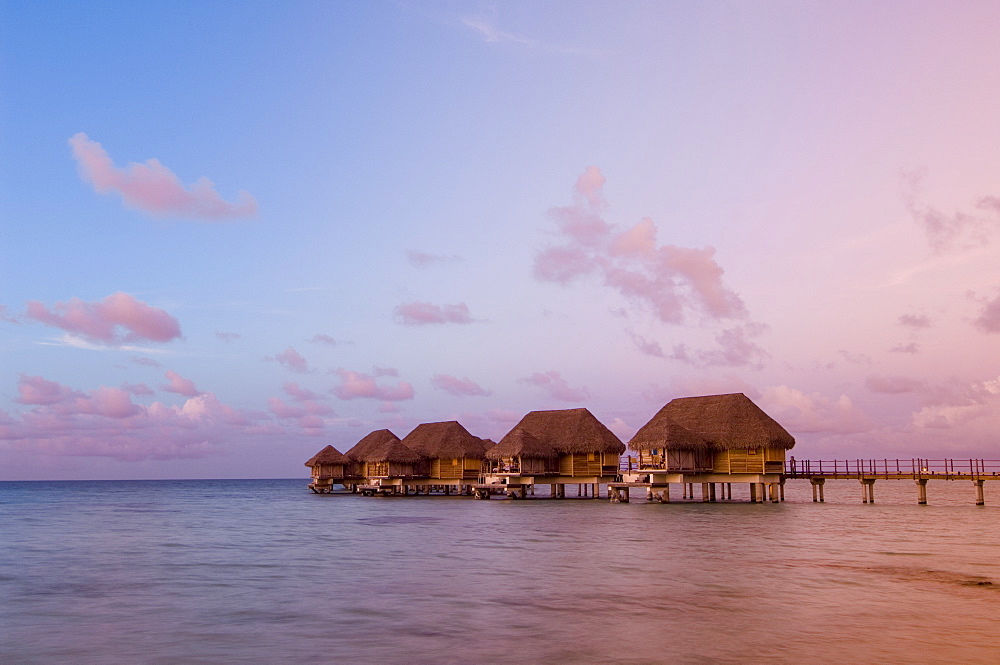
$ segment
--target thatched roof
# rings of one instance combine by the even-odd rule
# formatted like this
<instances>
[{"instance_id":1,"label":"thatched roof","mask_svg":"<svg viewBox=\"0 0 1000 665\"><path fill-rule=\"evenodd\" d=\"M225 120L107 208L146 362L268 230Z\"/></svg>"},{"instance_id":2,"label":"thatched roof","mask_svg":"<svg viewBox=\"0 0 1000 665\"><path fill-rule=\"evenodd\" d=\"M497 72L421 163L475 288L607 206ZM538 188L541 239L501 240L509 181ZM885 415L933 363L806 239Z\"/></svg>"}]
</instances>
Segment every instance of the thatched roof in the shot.
<instances>
[{"instance_id":1,"label":"thatched roof","mask_svg":"<svg viewBox=\"0 0 1000 665\"><path fill-rule=\"evenodd\" d=\"M558 457L556 449L524 430L515 428L501 439L500 443L486 449L485 458L494 460L517 457L528 458L554 459Z\"/></svg>"},{"instance_id":2,"label":"thatched roof","mask_svg":"<svg viewBox=\"0 0 1000 665\"><path fill-rule=\"evenodd\" d=\"M415 452L425 457L445 459L452 458L461 458L482 459L485 451L482 440L472 435L457 421L441 422L420 424L406 436L402 439L402 443Z\"/></svg>"},{"instance_id":3,"label":"thatched roof","mask_svg":"<svg viewBox=\"0 0 1000 665\"><path fill-rule=\"evenodd\" d=\"M603 452L621 454L625 449L624 443L585 408L529 412L513 429L523 430L552 447L559 453Z\"/></svg>"},{"instance_id":4,"label":"thatched roof","mask_svg":"<svg viewBox=\"0 0 1000 665\"><path fill-rule=\"evenodd\" d=\"M331 445L326 445L321 451L305 462L305 466L311 467L319 465L346 464L350 460Z\"/></svg>"},{"instance_id":5,"label":"thatched roof","mask_svg":"<svg viewBox=\"0 0 1000 665\"><path fill-rule=\"evenodd\" d=\"M667 418L706 438L718 449L757 449L769 447L791 449L796 441L787 431L742 393L680 398L672 400L656 414L650 424L662 418Z\"/></svg>"},{"instance_id":6,"label":"thatched roof","mask_svg":"<svg viewBox=\"0 0 1000 665\"><path fill-rule=\"evenodd\" d=\"M357 456L357 461L366 462L414 463L419 462L423 459L420 455L410 449L399 441L387 440L383 442L370 447Z\"/></svg>"},{"instance_id":7,"label":"thatched roof","mask_svg":"<svg viewBox=\"0 0 1000 665\"><path fill-rule=\"evenodd\" d=\"M628 443L630 450L639 451L654 449L687 450L707 450L715 448L704 436L697 434L668 416L661 410L645 425L638 431Z\"/></svg>"},{"instance_id":8,"label":"thatched roof","mask_svg":"<svg viewBox=\"0 0 1000 665\"><path fill-rule=\"evenodd\" d=\"M370 450L384 443L393 441L398 443L400 441L398 437L390 431L386 429L373 431L364 437L353 447L347 451L346 455L350 461L366 461L363 459Z\"/></svg>"}]
</instances>

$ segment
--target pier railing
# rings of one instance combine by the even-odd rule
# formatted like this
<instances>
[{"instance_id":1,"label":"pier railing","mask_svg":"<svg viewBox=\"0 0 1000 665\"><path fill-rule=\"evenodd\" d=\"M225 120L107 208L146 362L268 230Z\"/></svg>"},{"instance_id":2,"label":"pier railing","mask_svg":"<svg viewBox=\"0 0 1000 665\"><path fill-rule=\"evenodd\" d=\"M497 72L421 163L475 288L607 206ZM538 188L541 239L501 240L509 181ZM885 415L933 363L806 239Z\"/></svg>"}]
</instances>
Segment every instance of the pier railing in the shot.
<instances>
[{"instance_id":1,"label":"pier railing","mask_svg":"<svg viewBox=\"0 0 1000 665\"><path fill-rule=\"evenodd\" d=\"M783 474L789 478L946 478L965 479L1000 478L1000 460L966 459L883 458L879 459L813 460L788 460L784 463ZM637 459L631 456L623 456L620 465L621 472L638 471L640 467Z\"/></svg>"},{"instance_id":2,"label":"pier railing","mask_svg":"<svg viewBox=\"0 0 1000 665\"><path fill-rule=\"evenodd\" d=\"M786 460L784 475L791 478L829 477L920 478L938 477L971 478L987 478L1000 476L1000 460L970 459L940 459L936 460L919 458L901 459L884 459L827 460Z\"/></svg>"}]
</instances>

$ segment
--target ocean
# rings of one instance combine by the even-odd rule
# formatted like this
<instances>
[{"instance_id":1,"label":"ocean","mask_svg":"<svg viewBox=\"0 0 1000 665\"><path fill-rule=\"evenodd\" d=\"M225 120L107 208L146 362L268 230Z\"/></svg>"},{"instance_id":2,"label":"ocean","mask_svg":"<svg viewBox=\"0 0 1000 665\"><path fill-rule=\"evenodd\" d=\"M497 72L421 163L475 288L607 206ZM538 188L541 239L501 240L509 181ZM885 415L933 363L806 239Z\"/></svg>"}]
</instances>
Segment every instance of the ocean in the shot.
<instances>
[{"instance_id":1,"label":"ocean","mask_svg":"<svg viewBox=\"0 0 1000 665\"><path fill-rule=\"evenodd\" d=\"M640 496L627 505L589 499L476 501L466 497L374 497L311 494L304 480L0 482L0 663L364 663L923 663L1000 664L1000 482L986 481L987 506L976 507L971 482L930 481L928 506L918 506L912 481L879 481L874 505L863 505L858 482L827 481L826 503L814 504L808 481L790 481L784 504L680 502L648 505Z\"/></svg>"}]
</instances>

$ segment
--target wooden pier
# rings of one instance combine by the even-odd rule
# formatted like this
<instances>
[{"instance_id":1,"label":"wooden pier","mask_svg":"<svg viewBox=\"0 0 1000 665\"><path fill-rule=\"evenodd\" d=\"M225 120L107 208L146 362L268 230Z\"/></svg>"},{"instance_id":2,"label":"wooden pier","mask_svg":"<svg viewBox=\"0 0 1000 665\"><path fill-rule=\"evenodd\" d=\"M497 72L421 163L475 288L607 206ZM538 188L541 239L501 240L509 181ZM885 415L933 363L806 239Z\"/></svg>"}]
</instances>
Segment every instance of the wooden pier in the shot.
<instances>
[{"instance_id":1,"label":"wooden pier","mask_svg":"<svg viewBox=\"0 0 1000 665\"><path fill-rule=\"evenodd\" d=\"M1000 460L968 459L948 459L934 460L918 458L904 459L836 460L788 460L780 474L665 473L643 469L637 459L630 456L623 459L621 468L623 481L609 484L609 498L616 502L629 502L631 488L646 488L648 500L666 503L670 501L671 486L681 485L684 499L694 499L694 485L701 485L701 501L713 502L726 493L731 497L731 484L736 483L749 483L751 503L770 501L776 503L784 500L784 486L788 480L808 480L812 486L813 502L825 502L825 484L827 480L858 480L863 503L875 503L875 484L877 480L912 480L916 485L918 505L928 505L927 487L929 480L970 481L975 491L975 503L979 506L985 505L984 485L986 480L1000 480Z\"/></svg>"}]
</instances>

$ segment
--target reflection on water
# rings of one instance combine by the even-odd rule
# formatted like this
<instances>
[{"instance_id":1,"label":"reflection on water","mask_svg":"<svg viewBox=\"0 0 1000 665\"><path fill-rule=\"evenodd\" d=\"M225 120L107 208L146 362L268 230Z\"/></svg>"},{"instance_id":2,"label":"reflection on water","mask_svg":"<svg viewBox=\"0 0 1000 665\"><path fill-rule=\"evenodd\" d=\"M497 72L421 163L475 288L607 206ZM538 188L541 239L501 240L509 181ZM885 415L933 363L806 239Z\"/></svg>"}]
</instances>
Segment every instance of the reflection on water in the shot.
<instances>
[{"instance_id":1,"label":"reflection on water","mask_svg":"<svg viewBox=\"0 0 1000 665\"><path fill-rule=\"evenodd\" d=\"M314 496L298 481L172 481L0 484L0 663L269 663L313 660L388 663L546 662L681 663L1000 662L1000 497L988 481L987 507L974 507L972 487L941 481L930 485L931 506L916 506L915 489L902 482L876 484L876 505L861 505L857 483L827 483L826 504L812 504L808 483L790 483L785 504L720 503L618 504L590 500L476 501L463 497L368 498L346 495Z\"/></svg>"}]
</instances>

